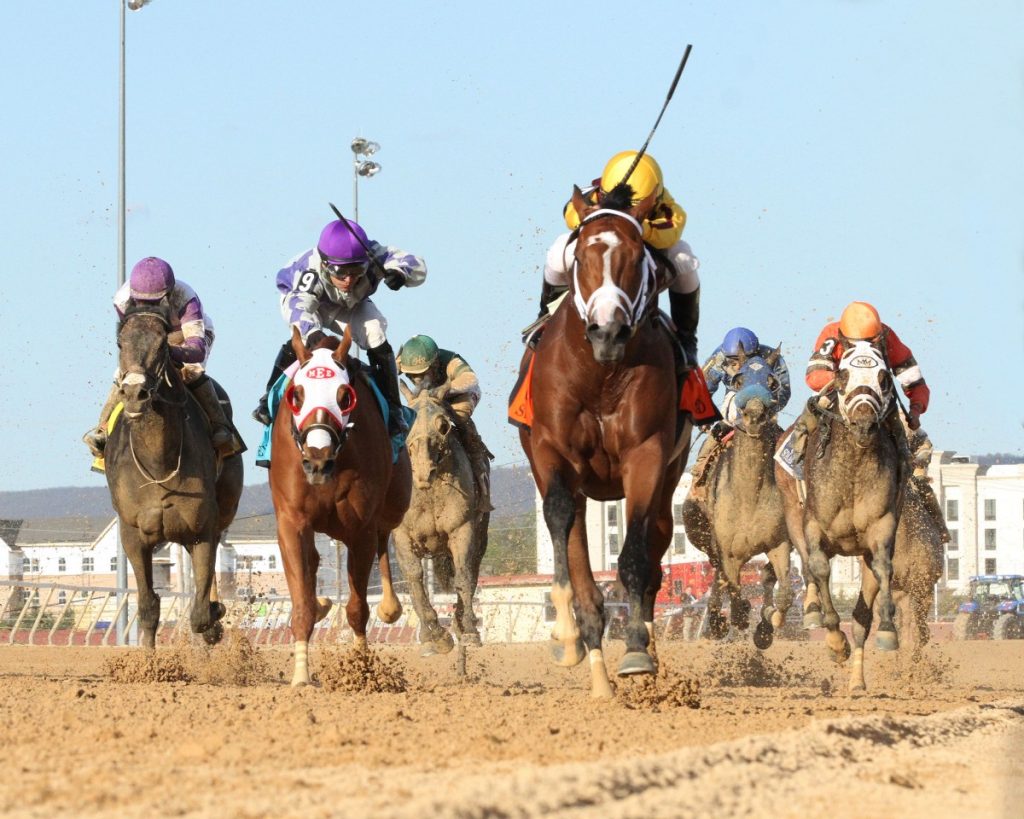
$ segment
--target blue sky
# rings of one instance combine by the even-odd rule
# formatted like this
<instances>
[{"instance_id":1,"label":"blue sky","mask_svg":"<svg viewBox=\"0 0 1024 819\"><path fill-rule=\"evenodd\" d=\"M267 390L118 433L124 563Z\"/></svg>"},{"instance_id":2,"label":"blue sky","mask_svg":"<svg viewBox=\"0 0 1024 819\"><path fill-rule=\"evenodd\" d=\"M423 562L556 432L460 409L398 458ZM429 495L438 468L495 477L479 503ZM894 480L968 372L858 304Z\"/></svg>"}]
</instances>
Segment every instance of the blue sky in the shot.
<instances>
[{"instance_id":1,"label":"blue sky","mask_svg":"<svg viewBox=\"0 0 1024 819\"><path fill-rule=\"evenodd\" d=\"M381 174L360 184L360 221L373 238L424 256L430 271L422 288L378 294L393 346L421 331L465 355L480 375L485 397L475 417L499 464L525 461L504 411L521 352L518 330L535 316L543 252L563 227L559 215L573 183L588 183L611 154L644 142L686 43L694 46L685 74L650 148L689 217L685 235L702 261L701 353L708 354L729 328L742 323L783 348L797 384L785 421L808 395L801 376L818 330L852 299L870 300L914 351L932 388L932 405L924 420L937 448L964 452L1023 451L1021 378L1011 375L1022 348L1022 254L1024 3L970 2L701 2L545 4L277 2L158 0L128 17L127 260L161 255L199 292L218 329L209 371L229 389L248 444L247 483L266 480L252 462L259 429L248 417L287 329L279 313L273 275L288 259L313 244L333 202L352 212L351 138L361 134L380 143ZM3 85L0 324L7 394L0 440L0 490L102 484L78 438L94 422L115 365L113 292L116 281L118 0L0 5L0 69Z\"/></svg>"}]
</instances>

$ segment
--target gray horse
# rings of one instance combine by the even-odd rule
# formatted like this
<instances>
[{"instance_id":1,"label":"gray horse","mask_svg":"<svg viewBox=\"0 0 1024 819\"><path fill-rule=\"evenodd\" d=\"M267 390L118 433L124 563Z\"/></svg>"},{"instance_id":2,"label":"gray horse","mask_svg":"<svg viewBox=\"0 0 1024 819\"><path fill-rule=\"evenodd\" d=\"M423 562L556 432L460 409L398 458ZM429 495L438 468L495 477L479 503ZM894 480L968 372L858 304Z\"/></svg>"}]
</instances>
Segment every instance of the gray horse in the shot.
<instances>
[{"instance_id":1,"label":"gray horse","mask_svg":"<svg viewBox=\"0 0 1024 819\"><path fill-rule=\"evenodd\" d=\"M409 584L415 610L421 623L419 637L424 646L423 656L450 652L455 644L451 636L440 624L425 587L422 558L433 558L436 579L444 591L457 593L453 626L461 645L480 645L480 638L472 606L481 560L486 549L489 512L483 510L477 492L469 459L459 440L454 419L445 402L448 385L414 392L403 381L400 386L408 404L418 413L406 440L412 464L413 490L410 506L401 524L394 531L396 553L404 576Z\"/></svg>"},{"instance_id":2,"label":"gray horse","mask_svg":"<svg viewBox=\"0 0 1024 819\"><path fill-rule=\"evenodd\" d=\"M142 647L153 648L160 612L160 597L153 592L152 559L153 550L169 541L182 544L192 557L196 592L191 614L191 628L210 644L220 640L224 605L215 600L215 551L222 533L234 519L243 485L242 457L236 454L219 462L212 445L206 417L170 360L167 336L170 323L166 307L140 304L128 307L118 331L120 383L124 409L105 446L105 472L114 507L118 515L122 544L134 571L138 593L138 614ZM226 396L217 390L226 405Z\"/></svg>"},{"instance_id":3,"label":"gray horse","mask_svg":"<svg viewBox=\"0 0 1024 819\"><path fill-rule=\"evenodd\" d=\"M722 638L729 629L720 611L723 589L729 593L731 624L745 630L749 625L750 603L742 597L739 582L741 567L755 555L767 553L768 561L762 569L763 601L760 620L754 634L754 644L763 649L771 645L775 629L781 627L793 599L792 587L789 582L790 546L784 518L782 498L775 481L773 453L780 430L774 420L777 407L769 382L773 361L754 356L744 360L734 381L738 388L734 401L736 414L731 440L709 468L707 499L703 502L688 496L682 510L684 526L691 542L707 554L716 572L708 603L708 632L715 638ZM776 593L775 585L780 578L783 582Z\"/></svg>"},{"instance_id":4,"label":"gray horse","mask_svg":"<svg viewBox=\"0 0 1024 819\"><path fill-rule=\"evenodd\" d=\"M837 412L822 407L823 420L808 436L804 461L807 495L803 516L803 531L807 552L806 565L820 595L827 643L837 661L844 662L850 655L850 644L841 630L829 588L830 558L839 554L861 557L868 571L862 573L861 591L853 613L854 649L850 690L864 690L863 647L873 621L872 606L878 596L879 625L876 640L879 650L895 650L899 643L893 619L892 591L893 555L906 475L896 443L886 427L888 414L897 411L892 380L881 351L868 342L852 342L840 337L844 349L835 381Z\"/></svg>"}]
</instances>

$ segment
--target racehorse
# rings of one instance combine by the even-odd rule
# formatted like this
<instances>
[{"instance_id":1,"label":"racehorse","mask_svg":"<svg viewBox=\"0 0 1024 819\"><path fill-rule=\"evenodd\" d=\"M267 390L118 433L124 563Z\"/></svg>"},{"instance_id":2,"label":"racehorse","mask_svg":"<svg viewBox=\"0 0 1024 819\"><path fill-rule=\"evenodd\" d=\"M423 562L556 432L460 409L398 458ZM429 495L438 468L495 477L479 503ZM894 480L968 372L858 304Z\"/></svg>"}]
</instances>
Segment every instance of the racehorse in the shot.
<instances>
[{"instance_id":1,"label":"racehorse","mask_svg":"<svg viewBox=\"0 0 1024 819\"><path fill-rule=\"evenodd\" d=\"M413 482L412 499L407 513L394 533L396 553L404 577L409 583L415 609L421 624L419 638L424 645L423 656L452 651L454 643L448 631L440 625L425 588L422 558L431 556L436 578L444 592L457 592L453 625L461 645L481 645L472 605L481 560L486 549L489 512L482 508L468 457L459 439L453 415L444 401L450 384L414 392L403 382L399 383L407 402L417 413L408 435L407 446L412 466Z\"/></svg>"},{"instance_id":2,"label":"racehorse","mask_svg":"<svg viewBox=\"0 0 1024 819\"><path fill-rule=\"evenodd\" d=\"M748 628L750 603L741 597L740 568L755 555L765 554L769 557L762 570L763 600L761 618L753 636L756 647L763 649L772 644L774 630L782 626L794 596L789 582L790 548L781 495L775 481L773 454L780 430L773 418L777 411L772 370L780 351L775 349L766 359L760 355L742 356L730 399L732 406L726 417L734 420L729 442L709 468L707 499L699 502L691 494L683 504L683 521L689 539L708 556L716 572L708 603L708 630L714 638L724 637L728 627L720 611L723 586L729 592L731 624L741 629ZM782 580L776 600L776 581Z\"/></svg>"},{"instance_id":3,"label":"racehorse","mask_svg":"<svg viewBox=\"0 0 1024 819\"><path fill-rule=\"evenodd\" d=\"M864 689L863 646L873 621L872 606L878 595L879 625L876 640L879 650L895 650L899 643L893 620L892 590L893 554L906 476L897 445L886 427L888 415L897 411L892 379L881 350L869 341L852 342L840 336L842 355L834 384L838 413L828 408L821 408L822 420L808 436L803 463L807 490L802 526L807 555L806 565L820 596L827 643L837 661L842 662L850 656L850 644L841 630L829 588L830 558L838 554L860 556L869 571L862 572L861 590L853 615L854 650L850 690Z\"/></svg>"},{"instance_id":4,"label":"racehorse","mask_svg":"<svg viewBox=\"0 0 1024 819\"><path fill-rule=\"evenodd\" d=\"M120 384L124 410L110 434L104 451L105 472L125 552L132 565L138 591L138 615L142 647L153 649L160 612L160 598L153 592L152 551L169 540L183 545L192 557L195 592L190 621L193 632L200 633L209 644L220 640L225 607L215 599L215 559L220 537L234 519L243 486L243 464L239 453L218 462L203 411L171 361L167 336L171 325L168 307L141 303L128 306L118 329ZM225 404L227 395L217 390Z\"/></svg>"},{"instance_id":5,"label":"racehorse","mask_svg":"<svg viewBox=\"0 0 1024 819\"><path fill-rule=\"evenodd\" d=\"M292 344L299 366L285 394L282 407L274 421L269 479L277 523L278 538L292 605L291 629L296 645L292 687L309 684L308 643L315 623L324 618L332 607L329 598L316 598L316 577L320 559L313 540L317 531L345 543L348 548L348 575L350 595L345 611L358 649L365 650L369 609L366 598L368 580L375 555L379 558L384 593L377 614L386 623L396 622L402 609L393 589L387 548L390 532L401 520L409 504L412 472L404 446L394 461L385 421L370 383L347 357L352 337L347 327L342 340L326 336L311 350L305 346L297 329L293 327Z\"/></svg>"},{"instance_id":6,"label":"racehorse","mask_svg":"<svg viewBox=\"0 0 1024 819\"><path fill-rule=\"evenodd\" d=\"M520 439L543 501L543 514L553 543L554 575L551 597L556 613L552 649L556 663L572 667L589 654L593 697L613 696L602 652L604 621L603 598L594 580L589 559L585 523L586 498L605 500L626 499L627 532L618 562L619 577L627 593L630 614L624 631L627 651L618 668L618 675L654 674L653 618L654 600L661 583L660 561L673 536L672 496L685 465L692 423L685 415L678 429L678 392L672 342L656 313L657 293L668 283L653 263L642 239L641 222L653 207L654 196L632 206L628 184L614 189L599 206L587 203L577 187L571 200L582 221L575 240L575 264L570 292L549 321L534 351L527 349L521 368L532 367L533 422L529 429L520 428Z\"/></svg>"}]
</instances>

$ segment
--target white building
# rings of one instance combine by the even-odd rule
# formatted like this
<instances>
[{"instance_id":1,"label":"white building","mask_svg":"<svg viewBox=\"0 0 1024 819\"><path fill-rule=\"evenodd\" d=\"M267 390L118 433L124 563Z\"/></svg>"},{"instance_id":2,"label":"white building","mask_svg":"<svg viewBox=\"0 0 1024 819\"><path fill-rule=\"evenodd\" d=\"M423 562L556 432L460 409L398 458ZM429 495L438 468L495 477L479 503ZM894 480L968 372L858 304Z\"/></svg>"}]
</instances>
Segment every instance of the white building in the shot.
<instances>
[{"instance_id":1,"label":"white building","mask_svg":"<svg viewBox=\"0 0 1024 819\"><path fill-rule=\"evenodd\" d=\"M944 578L940 581L949 589L964 589L971 575L982 574L1024 574L1024 464L983 466L970 457L951 452L935 451L929 470L932 485L945 512L952 540L948 545ZM586 518L590 560L594 571L615 570L624 533L624 502L592 502L588 503ZM675 532L673 545L665 556L664 565L706 561L706 556L689 542L682 525L682 505L689 491L691 475L685 472L673 495ZM853 558L837 558L832 561L832 588L840 593L855 593L860 584L860 561ZM554 573L552 544L543 516L542 498L537 493L536 500L537 545L538 573ZM800 568L799 556L793 551L793 566Z\"/></svg>"}]
</instances>

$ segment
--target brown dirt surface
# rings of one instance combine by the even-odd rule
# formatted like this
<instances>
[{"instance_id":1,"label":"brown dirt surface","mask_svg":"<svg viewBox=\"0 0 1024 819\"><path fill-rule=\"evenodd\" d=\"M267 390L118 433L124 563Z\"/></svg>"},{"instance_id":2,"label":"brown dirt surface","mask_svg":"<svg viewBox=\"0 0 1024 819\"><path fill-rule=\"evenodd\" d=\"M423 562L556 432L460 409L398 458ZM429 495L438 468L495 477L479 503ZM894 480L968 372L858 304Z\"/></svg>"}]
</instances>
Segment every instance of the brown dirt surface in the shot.
<instances>
[{"instance_id":1,"label":"brown dirt surface","mask_svg":"<svg viewBox=\"0 0 1024 819\"><path fill-rule=\"evenodd\" d=\"M848 669L833 664L821 642L779 642L762 654L745 643L660 643L657 678L617 680L614 702L591 702L587 664L566 671L551 664L545 645L489 646L469 651L466 681L456 676L456 653L420 659L416 647L374 647L369 656L352 655L347 646L311 644L310 665L320 685L291 690L291 656L287 648L255 648L229 629L224 644L212 650L186 643L147 654L137 649L0 647L0 722L7 772L0 782L0 814L18 816L399 816L814 816L848 819L878 813L917 816L1021 816L1024 784L1024 642L973 641L930 644L918 658L866 650L867 695L847 695ZM622 643L612 641L605 652L612 672L622 655Z\"/></svg>"}]
</instances>

